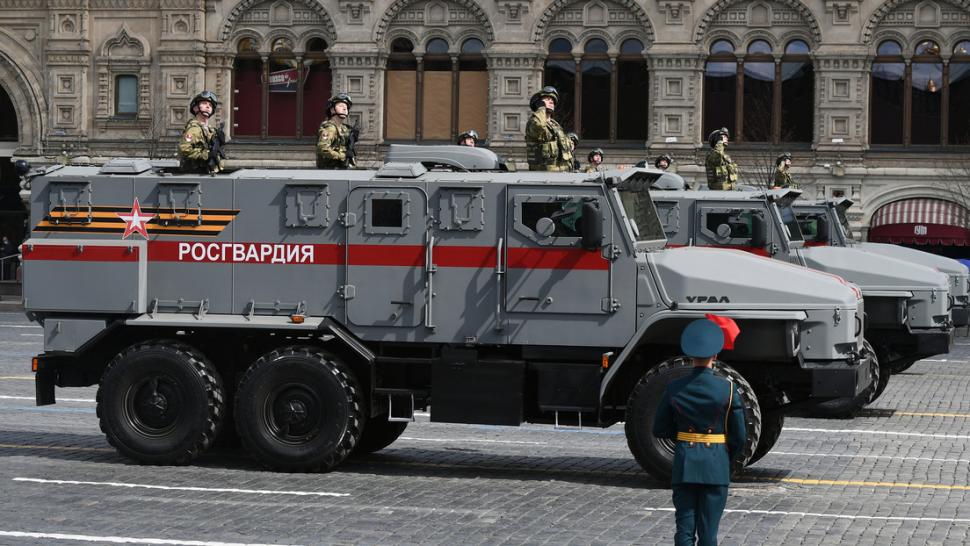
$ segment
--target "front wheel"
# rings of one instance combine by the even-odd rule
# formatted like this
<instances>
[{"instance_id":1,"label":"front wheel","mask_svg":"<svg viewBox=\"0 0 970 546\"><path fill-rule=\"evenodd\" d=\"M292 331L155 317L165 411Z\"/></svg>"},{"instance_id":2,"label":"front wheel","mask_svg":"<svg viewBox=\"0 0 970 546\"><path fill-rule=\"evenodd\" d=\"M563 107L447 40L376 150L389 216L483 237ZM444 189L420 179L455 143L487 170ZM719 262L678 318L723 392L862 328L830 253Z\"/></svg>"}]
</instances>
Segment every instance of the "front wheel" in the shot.
<instances>
[{"instance_id":1,"label":"front wheel","mask_svg":"<svg viewBox=\"0 0 970 546\"><path fill-rule=\"evenodd\" d=\"M864 349L872 360L870 367L870 386L854 397L839 398L815 404L810 411L811 417L828 418L850 418L854 416L862 409L880 396L888 384L890 372L886 366L880 364L880 359L869 342L865 340Z\"/></svg>"},{"instance_id":2,"label":"front wheel","mask_svg":"<svg viewBox=\"0 0 970 546\"><path fill-rule=\"evenodd\" d=\"M108 442L124 455L140 462L154 464L187 464L210 446L220 431L226 408L223 385L219 374L203 355L188 345L170 340L158 340L135 345L124 350L111 361L103 373L97 394L97 415Z\"/></svg>"},{"instance_id":3,"label":"front wheel","mask_svg":"<svg viewBox=\"0 0 970 546\"><path fill-rule=\"evenodd\" d=\"M361 394L356 379L346 365L314 347L296 346L270 352L251 365L242 378L235 397L235 417L238 433L243 444L255 458L268 467L286 471L331 470L346 458L359 440L363 426Z\"/></svg>"},{"instance_id":4,"label":"front wheel","mask_svg":"<svg viewBox=\"0 0 970 546\"><path fill-rule=\"evenodd\" d=\"M663 362L645 373L633 390L627 403L625 429L628 446L641 467L656 479L667 482L671 479L674 451L674 441L653 437L653 422L660 401L668 383L689 373L692 367L690 359L683 357L676 357ZM732 473L738 473L755 453L761 431L761 410L754 389L738 372L725 363L718 361L714 364L714 375L733 381L744 405L747 437L743 451L732 462Z\"/></svg>"}]
</instances>

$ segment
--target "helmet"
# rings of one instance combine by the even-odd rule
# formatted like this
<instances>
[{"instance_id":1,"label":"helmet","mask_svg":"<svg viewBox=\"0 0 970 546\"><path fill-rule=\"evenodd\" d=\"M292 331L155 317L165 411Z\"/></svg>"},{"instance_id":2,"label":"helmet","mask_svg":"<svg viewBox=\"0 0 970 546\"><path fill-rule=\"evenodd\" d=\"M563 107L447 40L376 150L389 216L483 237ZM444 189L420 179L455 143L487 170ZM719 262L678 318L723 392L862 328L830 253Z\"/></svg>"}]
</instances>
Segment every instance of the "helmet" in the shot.
<instances>
[{"instance_id":1,"label":"helmet","mask_svg":"<svg viewBox=\"0 0 970 546\"><path fill-rule=\"evenodd\" d=\"M643 168L647 167L647 160L644 159L637 162L634 166L636 168Z\"/></svg>"},{"instance_id":2,"label":"helmet","mask_svg":"<svg viewBox=\"0 0 970 546\"><path fill-rule=\"evenodd\" d=\"M457 144L461 144L466 138L471 138L475 141L476 145L480 138L478 134L473 128L469 130L464 132L459 135L457 139Z\"/></svg>"},{"instance_id":3,"label":"helmet","mask_svg":"<svg viewBox=\"0 0 970 546\"><path fill-rule=\"evenodd\" d=\"M792 160L792 156L790 152L786 152L781 154L776 158L776 166L778 166L782 164L785 160Z\"/></svg>"},{"instance_id":4,"label":"helmet","mask_svg":"<svg viewBox=\"0 0 970 546\"><path fill-rule=\"evenodd\" d=\"M352 108L352 100L350 96L346 93L341 92L335 95L328 100L326 109L328 114L336 104L341 102L346 104L348 109Z\"/></svg>"},{"instance_id":5,"label":"helmet","mask_svg":"<svg viewBox=\"0 0 970 546\"><path fill-rule=\"evenodd\" d=\"M590 161L592 161L593 156L598 154L601 158L601 162L604 157L605 157L602 149L598 148L594 148L596 149L591 150L586 158Z\"/></svg>"},{"instance_id":6,"label":"helmet","mask_svg":"<svg viewBox=\"0 0 970 546\"><path fill-rule=\"evenodd\" d=\"M566 135L572 142L574 146L578 146L579 140L579 136L574 132L568 132Z\"/></svg>"},{"instance_id":7,"label":"helmet","mask_svg":"<svg viewBox=\"0 0 970 546\"><path fill-rule=\"evenodd\" d=\"M724 136L730 137L730 134L727 128L723 127L714 131L709 135L708 140L711 148L714 148L717 143L721 141L722 134Z\"/></svg>"},{"instance_id":8,"label":"helmet","mask_svg":"<svg viewBox=\"0 0 970 546\"><path fill-rule=\"evenodd\" d=\"M666 160L668 167L673 164L674 160L669 154L662 154L655 159L654 164L655 168L660 168L660 162Z\"/></svg>"},{"instance_id":9,"label":"helmet","mask_svg":"<svg viewBox=\"0 0 970 546\"><path fill-rule=\"evenodd\" d=\"M559 99L559 94L556 88L552 86L546 86L534 94L530 99L530 108L534 111L542 104L541 99L548 96L553 99L554 103L558 105Z\"/></svg>"},{"instance_id":10,"label":"helmet","mask_svg":"<svg viewBox=\"0 0 970 546\"><path fill-rule=\"evenodd\" d=\"M199 102L206 101L212 103L213 114L219 104L216 96L212 91L205 90L194 96L190 103L190 111L193 115L197 115L197 111L196 108Z\"/></svg>"}]
</instances>

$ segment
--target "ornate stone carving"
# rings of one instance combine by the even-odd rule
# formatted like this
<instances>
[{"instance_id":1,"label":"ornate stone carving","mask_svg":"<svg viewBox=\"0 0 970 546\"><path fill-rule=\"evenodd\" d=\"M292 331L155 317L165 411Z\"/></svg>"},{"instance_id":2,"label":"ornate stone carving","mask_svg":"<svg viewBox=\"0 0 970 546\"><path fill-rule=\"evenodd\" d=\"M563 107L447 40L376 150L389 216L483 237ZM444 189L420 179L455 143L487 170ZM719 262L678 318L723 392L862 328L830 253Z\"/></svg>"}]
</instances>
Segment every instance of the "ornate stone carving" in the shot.
<instances>
[{"instance_id":1,"label":"ornate stone carving","mask_svg":"<svg viewBox=\"0 0 970 546\"><path fill-rule=\"evenodd\" d=\"M373 0L339 0L339 10L345 15L345 19L348 24L361 25L364 23L364 17L370 13Z\"/></svg>"},{"instance_id":2,"label":"ornate stone carving","mask_svg":"<svg viewBox=\"0 0 970 546\"><path fill-rule=\"evenodd\" d=\"M459 25L475 26L481 28L486 33L486 40L490 42L494 40L494 32L488 16L475 0L450 0L446 2L439 0L426 1L422 0L397 0L383 15L378 23L375 33L375 41L382 42L390 26L425 26L429 24L429 15L432 7L438 5L445 6L447 25L451 27Z\"/></svg>"},{"instance_id":3,"label":"ornate stone carving","mask_svg":"<svg viewBox=\"0 0 970 546\"><path fill-rule=\"evenodd\" d=\"M694 38L695 42L701 42L712 25L726 25L749 26L749 7L740 0L717 0L713 6L707 10L698 22L695 29ZM770 10L771 20L768 26L774 27L791 26L807 26L811 32L815 43L822 43L822 37L818 21L808 7L798 0L777 0L770 4Z\"/></svg>"},{"instance_id":4,"label":"ornate stone carving","mask_svg":"<svg viewBox=\"0 0 970 546\"><path fill-rule=\"evenodd\" d=\"M686 17L690 13L693 0L658 0L658 10L665 15L665 23L669 25L684 25Z\"/></svg>"},{"instance_id":5,"label":"ornate stone carving","mask_svg":"<svg viewBox=\"0 0 970 546\"><path fill-rule=\"evenodd\" d=\"M254 0L242 0L232 8L218 35L220 41L227 42L231 33L238 23L243 23L249 25L270 25L272 7L279 6L284 2L271 3ZM336 42L336 34L334 22L323 6L315 0L294 0L293 3L286 3L292 10L292 25L310 25L322 28L325 34L328 43Z\"/></svg>"},{"instance_id":6,"label":"ornate stone carving","mask_svg":"<svg viewBox=\"0 0 970 546\"><path fill-rule=\"evenodd\" d=\"M520 24L524 15L528 13L531 6L532 0L496 0L497 11L506 17L507 22L515 24Z\"/></svg>"},{"instance_id":7,"label":"ornate stone carving","mask_svg":"<svg viewBox=\"0 0 970 546\"><path fill-rule=\"evenodd\" d=\"M831 14L832 19L831 21L833 25L850 25L850 16L859 11L859 0L827 0L825 4L825 12Z\"/></svg>"},{"instance_id":8,"label":"ornate stone carving","mask_svg":"<svg viewBox=\"0 0 970 546\"><path fill-rule=\"evenodd\" d=\"M586 4L581 1L569 0L554 0L542 14L536 23L532 38L535 43L540 43L549 27L558 26L585 26L587 22L592 22L594 27L600 25L594 21L588 21L589 11ZM611 27L623 25L638 27L648 41L653 41L655 34L652 23L643 8L634 0L616 0L614 1L598 1L595 5L604 6L607 12L606 25Z\"/></svg>"}]
</instances>

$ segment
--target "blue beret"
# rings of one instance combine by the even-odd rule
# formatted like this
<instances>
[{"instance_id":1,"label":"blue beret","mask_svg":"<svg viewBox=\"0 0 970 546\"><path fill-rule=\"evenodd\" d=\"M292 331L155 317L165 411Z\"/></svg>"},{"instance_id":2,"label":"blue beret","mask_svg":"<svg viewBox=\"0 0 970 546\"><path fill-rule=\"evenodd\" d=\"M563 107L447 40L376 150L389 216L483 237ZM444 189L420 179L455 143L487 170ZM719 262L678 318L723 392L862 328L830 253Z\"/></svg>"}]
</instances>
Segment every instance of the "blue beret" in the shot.
<instances>
[{"instance_id":1,"label":"blue beret","mask_svg":"<svg viewBox=\"0 0 970 546\"><path fill-rule=\"evenodd\" d=\"M688 324L681 336L681 349L686 356L697 358L709 358L719 353L724 346L724 333L718 325L707 319L697 319Z\"/></svg>"}]
</instances>

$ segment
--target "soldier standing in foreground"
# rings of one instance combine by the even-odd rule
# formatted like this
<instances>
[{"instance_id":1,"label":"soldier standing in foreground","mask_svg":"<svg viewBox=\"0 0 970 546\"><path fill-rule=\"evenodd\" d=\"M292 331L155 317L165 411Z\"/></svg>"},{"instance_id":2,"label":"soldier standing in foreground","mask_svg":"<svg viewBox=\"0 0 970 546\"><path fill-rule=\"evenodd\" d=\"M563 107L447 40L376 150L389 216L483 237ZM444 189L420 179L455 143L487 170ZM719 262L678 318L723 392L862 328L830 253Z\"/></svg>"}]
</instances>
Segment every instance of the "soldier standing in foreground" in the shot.
<instances>
[{"instance_id":1,"label":"soldier standing in foreground","mask_svg":"<svg viewBox=\"0 0 970 546\"><path fill-rule=\"evenodd\" d=\"M722 348L733 348L733 338L728 332L730 326L719 326L713 319L735 326L732 335L737 333L736 324L725 316L711 319L698 319L688 324L681 336L681 347L684 354L692 359L693 367L687 376L671 381L664 392L655 416L653 427L654 436L676 441L672 473L673 502L676 510L675 546L694 546L712 546L716 545L719 522L726 504L732 461L743 448L746 439L745 416L739 393L731 381L714 375L712 368L714 360Z\"/></svg>"},{"instance_id":2,"label":"soldier standing in foreground","mask_svg":"<svg viewBox=\"0 0 970 546\"><path fill-rule=\"evenodd\" d=\"M460 134L455 144L459 145L471 147L476 147L479 139L479 135L475 130L471 129Z\"/></svg>"},{"instance_id":3,"label":"soldier standing in foreground","mask_svg":"<svg viewBox=\"0 0 970 546\"><path fill-rule=\"evenodd\" d=\"M545 171L568 172L573 170L573 144L553 117L553 113L559 100L558 90L551 86L546 86L532 96L530 100L530 107L533 111L527 123L525 134L529 167L530 171Z\"/></svg>"},{"instance_id":4,"label":"soldier standing in foreground","mask_svg":"<svg viewBox=\"0 0 970 546\"><path fill-rule=\"evenodd\" d=\"M793 188L797 189L797 185L794 181L790 173L790 169L792 158L791 154L787 152L780 155L776 159L776 169L773 181L773 186L784 188Z\"/></svg>"},{"instance_id":5,"label":"soldier standing in foreground","mask_svg":"<svg viewBox=\"0 0 970 546\"><path fill-rule=\"evenodd\" d=\"M218 101L214 93L205 89L190 101L190 111L194 117L188 121L183 131L178 148L181 170L185 172L214 174L223 170L225 155L220 149L226 140L221 128L215 129L209 126L209 120L218 105Z\"/></svg>"},{"instance_id":6,"label":"soldier standing in foreground","mask_svg":"<svg viewBox=\"0 0 970 546\"><path fill-rule=\"evenodd\" d=\"M588 161L589 163L584 171L586 173L592 173L599 172L603 158L603 151L599 148L594 148L588 155Z\"/></svg>"},{"instance_id":7,"label":"soldier standing in foreground","mask_svg":"<svg viewBox=\"0 0 970 546\"><path fill-rule=\"evenodd\" d=\"M318 131L318 141L316 149L316 162L318 168L329 169L347 169L356 167L355 146L358 135L357 127L348 127L345 122L352 104L350 96L345 93L339 93L328 100L327 107L327 118L321 125Z\"/></svg>"},{"instance_id":8,"label":"soldier standing in foreground","mask_svg":"<svg viewBox=\"0 0 970 546\"><path fill-rule=\"evenodd\" d=\"M725 127L712 132L707 139L712 149L708 154L706 160L706 171L709 190L733 190L738 179L738 167L726 152L729 136L729 132Z\"/></svg>"}]
</instances>

